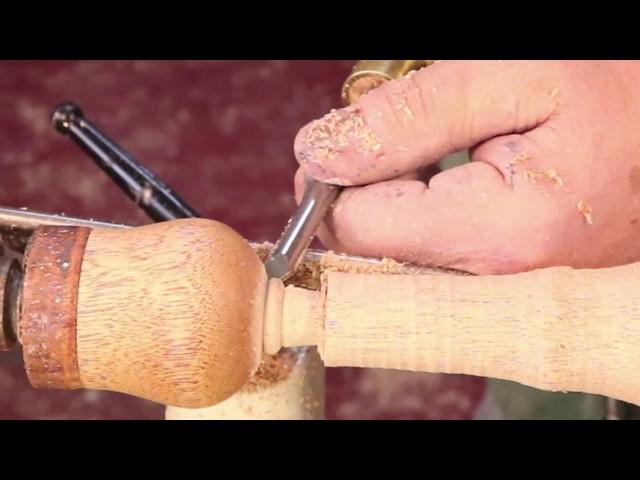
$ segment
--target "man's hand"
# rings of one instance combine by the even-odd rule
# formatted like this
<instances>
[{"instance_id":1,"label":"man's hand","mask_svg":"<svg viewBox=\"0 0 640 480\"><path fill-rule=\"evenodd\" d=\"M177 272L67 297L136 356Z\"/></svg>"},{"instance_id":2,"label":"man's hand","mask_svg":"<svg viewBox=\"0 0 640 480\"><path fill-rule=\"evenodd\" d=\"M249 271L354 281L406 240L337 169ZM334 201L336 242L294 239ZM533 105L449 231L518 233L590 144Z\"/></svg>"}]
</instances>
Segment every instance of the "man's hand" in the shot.
<instances>
[{"instance_id":1,"label":"man's hand","mask_svg":"<svg viewBox=\"0 0 640 480\"><path fill-rule=\"evenodd\" d=\"M347 186L327 218L319 236L328 248L356 255L387 257L416 263L461 269L478 274L512 273L547 266L604 267L640 260L640 123L640 61L443 61L372 91L353 106L333 112L303 128L295 140L295 152L301 167L296 177L296 196L301 199L305 174L325 182ZM463 149L470 149L471 163L438 173L426 184L418 179L420 169Z\"/></svg>"}]
</instances>

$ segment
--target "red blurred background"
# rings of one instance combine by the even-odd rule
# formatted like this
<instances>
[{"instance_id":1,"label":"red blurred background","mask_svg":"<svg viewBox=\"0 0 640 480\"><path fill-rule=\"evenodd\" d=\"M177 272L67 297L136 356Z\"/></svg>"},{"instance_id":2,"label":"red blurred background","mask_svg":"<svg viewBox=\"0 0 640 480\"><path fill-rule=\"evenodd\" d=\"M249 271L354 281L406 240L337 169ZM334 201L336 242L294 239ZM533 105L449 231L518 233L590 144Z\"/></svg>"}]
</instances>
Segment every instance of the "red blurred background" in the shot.
<instances>
[{"instance_id":1,"label":"red blurred background","mask_svg":"<svg viewBox=\"0 0 640 480\"><path fill-rule=\"evenodd\" d=\"M354 62L350 61L1 61L0 66L0 205L134 224L150 222L77 147L54 131L48 117L58 103L69 100L80 105L89 119L164 180L203 215L224 222L253 241L275 241L295 207L292 192L292 181L296 166L291 147L298 128L339 105L339 91ZM471 419L484 396L485 382L476 378L374 370L332 369L327 371L327 418L338 419ZM69 392L34 390L28 384L19 351L0 355L0 419L162 419L165 407L122 395L92 391Z\"/></svg>"}]
</instances>

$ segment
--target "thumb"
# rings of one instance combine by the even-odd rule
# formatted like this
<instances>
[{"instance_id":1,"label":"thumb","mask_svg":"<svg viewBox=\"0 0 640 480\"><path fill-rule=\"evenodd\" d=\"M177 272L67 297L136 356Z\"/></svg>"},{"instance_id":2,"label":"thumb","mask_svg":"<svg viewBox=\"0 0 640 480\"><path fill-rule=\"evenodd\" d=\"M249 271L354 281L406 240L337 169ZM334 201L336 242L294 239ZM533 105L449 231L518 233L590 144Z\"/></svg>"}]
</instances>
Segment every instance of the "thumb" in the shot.
<instances>
[{"instance_id":1,"label":"thumb","mask_svg":"<svg viewBox=\"0 0 640 480\"><path fill-rule=\"evenodd\" d=\"M412 73L401 79L389 82L370 92L357 103L347 108L333 111L321 119L311 122L300 131L295 140L295 153L298 161L312 177L324 182L342 185L361 185L390 179L436 162L447 155L469 148L498 135L526 132L542 124L555 112L557 87L554 83L554 62L530 61L443 61Z\"/></svg>"}]
</instances>

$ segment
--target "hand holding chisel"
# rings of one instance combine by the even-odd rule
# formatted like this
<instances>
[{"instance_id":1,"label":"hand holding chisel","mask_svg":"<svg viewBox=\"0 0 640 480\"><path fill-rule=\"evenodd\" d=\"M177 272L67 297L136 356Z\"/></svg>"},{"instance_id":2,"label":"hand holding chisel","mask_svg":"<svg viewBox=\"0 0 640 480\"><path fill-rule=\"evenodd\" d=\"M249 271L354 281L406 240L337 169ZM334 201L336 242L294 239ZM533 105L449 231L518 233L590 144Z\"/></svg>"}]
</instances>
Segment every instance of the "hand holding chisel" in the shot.
<instances>
[{"instance_id":1,"label":"hand holding chisel","mask_svg":"<svg viewBox=\"0 0 640 480\"><path fill-rule=\"evenodd\" d=\"M319 226L331 206L341 192L342 187L329 182L321 182L308 178L306 184L305 193L295 214L289 222L277 243L273 252L265 264L269 278L285 278L294 271L300 259L316 234ZM410 60L378 61L366 60L358 63L344 84L342 91L342 100L347 106L357 101L364 95L385 82L402 76L431 62L423 60Z\"/></svg>"},{"instance_id":2,"label":"hand holding chisel","mask_svg":"<svg viewBox=\"0 0 640 480\"><path fill-rule=\"evenodd\" d=\"M513 273L549 266L606 267L640 260L640 140L634 129L640 109L640 61L443 61L380 86L359 100L356 108L343 108L303 128L296 141L296 156L305 174L319 181L352 187L337 200L326 223L328 234L322 239L326 248L355 255L392 258L417 264L454 268L478 274ZM427 184L419 179L395 179L412 175L454 153L468 149L472 162L438 173ZM322 132L339 132L342 128L346 133L322 136ZM366 148L365 138L370 137L372 148Z\"/></svg>"}]
</instances>

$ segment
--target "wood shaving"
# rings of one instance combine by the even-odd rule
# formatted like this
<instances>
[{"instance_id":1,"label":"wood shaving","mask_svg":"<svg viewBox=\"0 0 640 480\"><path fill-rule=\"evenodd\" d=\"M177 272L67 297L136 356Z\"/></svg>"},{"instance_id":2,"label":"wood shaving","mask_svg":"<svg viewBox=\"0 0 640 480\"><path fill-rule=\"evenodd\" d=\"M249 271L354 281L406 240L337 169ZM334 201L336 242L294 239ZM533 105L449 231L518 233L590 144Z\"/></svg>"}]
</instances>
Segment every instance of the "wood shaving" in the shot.
<instances>
[{"instance_id":1,"label":"wood shaving","mask_svg":"<svg viewBox=\"0 0 640 480\"><path fill-rule=\"evenodd\" d=\"M564 186L564 182L562 178L558 175L556 171L552 169L551 169L544 172L544 175L546 179L553 183L558 187L562 187Z\"/></svg>"},{"instance_id":2,"label":"wood shaving","mask_svg":"<svg viewBox=\"0 0 640 480\"><path fill-rule=\"evenodd\" d=\"M274 385L287 379L299 360L299 356L296 349L284 349L275 355L264 355L262 362L256 372L243 387L243 390L250 392Z\"/></svg>"},{"instance_id":3,"label":"wood shaving","mask_svg":"<svg viewBox=\"0 0 640 480\"><path fill-rule=\"evenodd\" d=\"M512 158L510 162L509 161L509 166L515 166L523 164L531 158L531 154L527 153L521 153L523 154L519 154Z\"/></svg>"},{"instance_id":4,"label":"wood shaving","mask_svg":"<svg viewBox=\"0 0 640 480\"><path fill-rule=\"evenodd\" d=\"M523 174L526 181L530 183L534 184L540 181L553 184L559 188L564 186L564 182L562 178L558 175L556 171L551 169L544 171L539 171L523 170Z\"/></svg>"},{"instance_id":5,"label":"wood shaving","mask_svg":"<svg viewBox=\"0 0 640 480\"><path fill-rule=\"evenodd\" d=\"M584 218L586 223L590 225L593 225L592 211L590 206L586 204L583 200L580 200L577 204L577 208L578 210Z\"/></svg>"}]
</instances>

